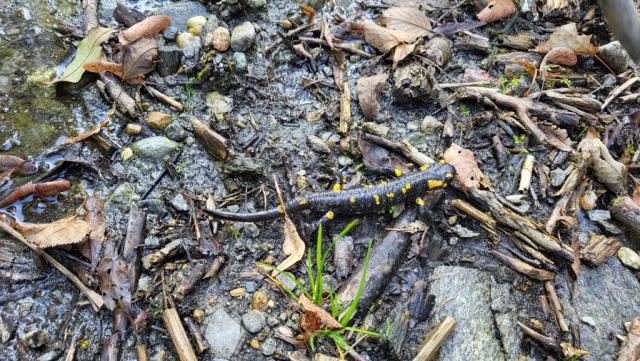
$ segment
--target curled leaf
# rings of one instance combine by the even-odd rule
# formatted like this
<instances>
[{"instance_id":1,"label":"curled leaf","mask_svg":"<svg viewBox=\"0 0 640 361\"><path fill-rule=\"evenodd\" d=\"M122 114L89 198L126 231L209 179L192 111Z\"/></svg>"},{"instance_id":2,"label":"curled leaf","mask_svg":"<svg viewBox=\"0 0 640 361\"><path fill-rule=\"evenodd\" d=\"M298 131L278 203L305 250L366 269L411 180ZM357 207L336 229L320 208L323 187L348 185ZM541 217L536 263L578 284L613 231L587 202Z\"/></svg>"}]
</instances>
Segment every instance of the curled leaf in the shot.
<instances>
[{"instance_id":1,"label":"curled leaf","mask_svg":"<svg viewBox=\"0 0 640 361\"><path fill-rule=\"evenodd\" d=\"M286 211L284 211L284 234L283 251L288 257L277 266L277 270L272 271L273 276L276 276L279 272L287 269L301 260L304 256L305 248L305 244L298 233L295 225L287 215ZM276 192L280 202L280 206L284 209L284 200L282 197L280 189L275 175L274 177Z\"/></svg>"},{"instance_id":2,"label":"curled leaf","mask_svg":"<svg viewBox=\"0 0 640 361\"><path fill-rule=\"evenodd\" d=\"M387 149L369 142L360 137L358 140L358 146L360 149L365 167L370 171L381 174L394 174L395 169L399 169L404 173L409 171L404 160L392 153Z\"/></svg>"},{"instance_id":3,"label":"curled leaf","mask_svg":"<svg viewBox=\"0 0 640 361\"><path fill-rule=\"evenodd\" d=\"M148 17L123 31L119 35L119 40L122 45L125 45L144 37L153 37L171 25L171 18L164 15L155 15Z\"/></svg>"},{"instance_id":4,"label":"curled leaf","mask_svg":"<svg viewBox=\"0 0 640 361\"><path fill-rule=\"evenodd\" d=\"M95 27L88 31L86 36L78 45L74 59L65 69L61 77L53 81L53 83L60 82L68 82L75 83L80 80L85 70L83 67L84 64L100 60L101 54L101 44L109 39L110 35L116 30L109 28L99 27Z\"/></svg>"},{"instance_id":5,"label":"curled leaf","mask_svg":"<svg viewBox=\"0 0 640 361\"><path fill-rule=\"evenodd\" d=\"M578 145L578 150L591 167L598 181L604 184L608 189L617 194L621 194L626 192L626 169L623 163L618 162L614 159L605 145L600 140L597 133L593 130L589 129L585 137Z\"/></svg>"},{"instance_id":6,"label":"curled leaf","mask_svg":"<svg viewBox=\"0 0 640 361\"><path fill-rule=\"evenodd\" d=\"M412 42L414 38L409 34L397 31L390 30L367 20L363 23L365 41L383 54L387 54L398 45L404 42Z\"/></svg>"},{"instance_id":7,"label":"curled leaf","mask_svg":"<svg viewBox=\"0 0 640 361\"><path fill-rule=\"evenodd\" d=\"M516 6L512 0L490 0L485 8L479 13L477 15L478 20L485 23L501 20L510 16L515 13L517 9Z\"/></svg>"},{"instance_id":8,"label":"curled leaf","mask_svg":"<svg viewBox=\"0 0 640 361\"><path fill-rule=\"evenodd\" d=\"M450 164L455 168L456 172L455 178L461 186L463 191L473 188L479 188L480 184L485 187L490 187L490 180L486 178L478 166L475 159L473 152L467 149L461 147L454 143L446 150L443 157L446 162Z\"/></svg>"},{"instance_id":9,"label":"curled leaf","mask_svg":"<svg viewBox=\"0 0 640 361\"><path fill-rule=\"evenodd\" d=\"M566 152L570 152L573 150L572 145L574 143L569 137L566 130L558 127L557 125L551 124L539 124L540 128L547 137L548 142L558 149Z\"/></svg>"},{"instance_id":10,"label":"curled leaf","mask_svg":"<svg viewBox=\"0 0 640 361\"><path fill-rule=\"evenodd\" d=\"M377 100L377 96L384 88L389 75L385 73L386 74L380 74L368 77L362 77L358 79L357 84L358 98L361 109L366 118L370 120L374 119L378 112L380 106Z\"/></svg>"},{"instance_id":11,"label":"curled leaf","mask_svg":"<svg viewBox=\"0 0 640 361\"><path fill-rule=\"evenodd\" d=\"M83 64L83 68L87 71L93 73L109 72L115 75L120 78L123 78L122 71L122 64L105 61L95 61Z\"/></svg>"},{"instance_id":12,"label":"curled leaf","mask_svg":"<svg viewBox=\"0 0 640 361\"><path fill-rule=\"evenodd\" d=\"M133 79L143 75L151 71L156 67L154 62L158 56L157 45L155 39L148 37L144 37L126 46L122 58L122 78L125 80Z\"/></svg>"}]
</instances>

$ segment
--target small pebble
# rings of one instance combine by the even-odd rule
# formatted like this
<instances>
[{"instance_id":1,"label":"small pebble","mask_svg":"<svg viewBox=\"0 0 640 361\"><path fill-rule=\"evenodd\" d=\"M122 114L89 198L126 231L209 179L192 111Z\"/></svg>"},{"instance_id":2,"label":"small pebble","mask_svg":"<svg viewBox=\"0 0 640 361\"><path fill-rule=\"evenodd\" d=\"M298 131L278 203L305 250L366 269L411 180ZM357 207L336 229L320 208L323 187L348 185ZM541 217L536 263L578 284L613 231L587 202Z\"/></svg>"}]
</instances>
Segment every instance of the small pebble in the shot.
<instances>
[{"instance_id":1,"label":"small pebble","mask_svg":"<svg viewBox=\"0 0 640 361\"><path fill-rule=\"evenodd\" d=\"M256 289L256 283L253 281L248 281L245 283L245 287L248 293L253 293Z\"/></svg>"},{"instance_id":2,"label":"small pebble","mask_svg":"<svg viewBox=\"0 0 640 361\"><path fill-rule=\"evenodd\" d=\"M252 339L249 344L251 348L255 349L259 349L260 348L260 344L258 340L256 339Z\"/></svg>"},{"instance_id":3,"label":"small pebble","mask_svg":"<svg viewBox=\"0 0 640 361\"><path fill-rule=\"evenodd\" d=\"M135 135L139 135L142 131L142 127L140 124L132 123L128 123L126 127L126 133L133 136Z\"/></svg>"},{"instance_id":4,"label":"small pebble","mask_svg":"<svg viewBox=\"0 0 640 361\"><path fill-rule=\"evenodd\" d=\"M631 249L627 247L620 247L617 253L618 257L623 264L630 268L636 270L640 270L640 256L636 252Z\"/></svg>"},{"instance_id":5,"label":"small pebble","mask_svg":"<svg viewBox=\"0 0 640 361\"><path fill-rule=\"evenodd\" d=\"M431 134L443 128L444 125L434 117L429 115L425 117L421 123L420 128L422 132L427 134Z\"/></svg>"},{"instance_id":6,"label":"small pebble","mask_svg":"<svg viewBox=\"0 0 640 361\"><path fill-rule=\"evenodd\" d=\"M228 50L230 46L230 42L231 38L230 33L228 29L224 27L217 27L213 32L211 38L211 44L214 49L221 52L224 52Z\"/></svg>"},{"instance_id":7,"label":"small pebble","mask_svg":"<svg viewBox=\"0 0 640 361\"><path fill-rule=\"evenodd\" d=\"M202 323L203 319L204 321L205 314L204 310L201 308L197 308L193 310L192 315L193 320L198 323Z\"/></svg>"},{"instance_id":8,"label":"small pebble","mask_svg":"<svg viewBox=\"0 0 640 361\"><path fill-rule=\"evenodd\" d=\"M251 310L242 316L242 321L244 328L251 333L256 333L260 331L266 324L266 319L264 313L261 311L255 310Z\"/></svg>"},{"instance_id":9,"label":"small pebble","mask_svg":"<svg viewBox=\"0 0 640 361\"><path fill-rule=\"evenodd\" d=\"M262 291L258 290L253 293L250 308L253 310L264 310L267 308L267 304L269 300L267 295Z\"/></svg>"},{"instance_id":10,"label":"small pebble","mask_svg":"<svg viewBox=\"0 0 640 361\"><path fill-rule=\"evenodd\" d=\"M133 156L133 151L131 148L127 147L125 148L123 148L121 152L121 158L124 162L125 161L129 159Z\"/></svg>"},{"instance_id":11,"label":"small pebble","mask_svg":"<svg viewBox=\"0 0 640 361\"><path fill-rule=\"evenodd\" d=\"M267 356L271 356L276 353L277 343L273 338L267 338L262 344L262 351L263 355Z\"/></svg>"},{"instance_id":12,"label":"small pebble","mask_svg":"<svg viewBox=\"0 0 640 361\"><path fill-rule=\"evenodd\" d=\"M242 298L246 293L246 292L245 288L241 287L240 288L232 289L229 293L230 296L236 298Z\"/></svg>"},{"instance_id":13,"label":"small pebble","mask_svg":"<svg viewBox=\"0 0 640 361\"><path fill-rule=\"evenodd\" d=\"M389 127L383 124L379 124L372 122L366 122L362 124L362 130L366 133L367 133L383 137L387 136L389 131Z\"/></svg>"},{"instance_id":14,"label":"small pebble","mask_svg":"<svg viewBox=\"0 0 640 361\"><path fill-rule=\"evenodd\" d=\"M150 112L147 117L147 124L152 128L158 130L162 130L166 128L171 122L171 116L167 114L160 112Z\"/></svg>"},{"instance_id":15,"label":"small pebble","mask_svg":"<svg viewBox=\"0 0 640 361\"><path fill-rule=\"evenodd\" d=\"M607 221L611 219L610 211L606 210L592 210L587 212L588 214L589 219L593 221Z\"/></svg>"},{"instance_id":16,"label":"small pebble","mask_svg":"<svg viewBox=\"0 0 640 361\"><path fill-rule=\"evenodd\" d=\"M203 26L207 23L207 18L203 16L195 16L188 19L186 24L188 32L194 35L200 35L202 31Z\"/></svg>"}]
</instances>

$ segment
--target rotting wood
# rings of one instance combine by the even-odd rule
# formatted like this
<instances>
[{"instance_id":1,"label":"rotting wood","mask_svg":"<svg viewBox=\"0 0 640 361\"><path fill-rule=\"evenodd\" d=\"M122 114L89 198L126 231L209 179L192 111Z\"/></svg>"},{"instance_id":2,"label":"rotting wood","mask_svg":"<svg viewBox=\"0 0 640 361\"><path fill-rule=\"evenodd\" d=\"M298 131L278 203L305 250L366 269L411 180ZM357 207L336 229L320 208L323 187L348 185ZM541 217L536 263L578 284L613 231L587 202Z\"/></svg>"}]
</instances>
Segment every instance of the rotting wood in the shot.
<instances>
[{"instance_id":1,"label":"rotting wood","mask_svg":"<svg viewBox=\"0 0 640 361\"><path fill-rule=\"evenodd\" d=\"M339 125L337 130L339 134L343 135L343 136L347 134L349 130L349 126L351 122L351 91L349 85L347 81L343 82L343 87L340 104L340 112Z\"/></svg>"},{"instance_id":2,"label":"rotting wood","mask_svg":"<svg viewBox=\"0 0 640 361\"><path fill-rule=\"evenodd\" d=\"M609 207L612 217L622 224L628 232L631 240L640 245L640 207L630 196L624 196L614 199Z\"/></svg>"},{"instance_id":3,"label":"rotting wood","mask_svg":"<svg viewBox=\"0 0 640 361\"><path fill-rule=\"evenodd\" d=\"M445 316L439 324L434 329L430 331L421 345L419 351L412 361L434 361L438 355L440 348L457 326L457 321L449 316Z\"/></svg>"},{"instance_id":4,"label":"rotting wood","mask_svg":"<svg viewBox=\"0 0 640 361\"><path fill-rule=\"evenodd\" d=\"M149 91L147 92L169 106L180 112L184 112L184 107L181 103L167 95L161 92L153 87L147 85L143 88Z\"/></svg>"},{"instance_id":5,"label":"rotting wood","mask_svg":"<svg viewBox=\"0 0 640 361\"><path fill-rule=\"evenodd\" d=\"M145 255L142 260L144 269L150 269L164 262L167 258L171 257L176 254L181 246L181 242L178 238L177 240L171 241L158 251Z\"/></svg>"},{"instance_id":6,"label":"rotting wood","mask_svg":"<svg viewBox=\"0 0 640 361\"><path fill-rule=\"evenodd\" d=\"M537 332L531 328L522 323L523 322L518 321L517 323L524 333L535 340L544 345L548 347L556 348L559 347L558 341L552 337L546 336Z\"/></svg>"},{"instance_id":7,"label":"rotting wood","mask_svg":"<svg viewBox=\"0 0 640 361\"><path fill-rule=\"evenodd\" d=\"M98 11L98 0L82 0L82 5L84 12L84 29L85 35L93 28L99 26Z\"/></svg>"},{"instance_id":8,"label":"rotting wood","mask_svg":"<svg viewBox=\"0 0 640 361\"><path fill-rule=\"evenodd\" d=\"M175 290L173 294L173 298L181 302L185 297L202 278L204 276L207 269L207 264L204 260L202 261L192 261L190 264L190 271L189 275Z\"/></svg>"},{"instance_id":9,"label":"rotting wood","mask_svg":"<svg viewBox=\"0 0 640 361\"><path fill-rule=\"evenodd\" d=\"M216 276L219 271L224 264L225 258L222 256L217 256L213 261L202 278L203 279L208 279Z\"/></svg>"},{"instance_id":10,"label":"rotting wood","mask_svg":"<svg viewBox=\"0 0 640 361\"><path fill-rule=\"evenodd\" d=\"M603 110L615 99L623 92L640 80L640 78L638 77L634 77L629 79L624 83L614 89L606 99L602 105L600 110L602 111Z\"/></svg>"},{"instance_id":11,"label":"rotting wood","mask_svg":"<svg viewBox=\"0 0 640 361\"><path fill-rule=\"evenodd\" d=\"M200 354L204 353L209 347L206 340L204 338L193 320L188 317L184 318L184 323L186 324L190 334L195 342L197 349Z\"/></svg>"},{"instance_id":12,"label":"rotting wood","mask_svg":"<svg viewBox=\"0 0 640 361\"><path fill-rule=\"evenodd\" d=\"M112 101L114 101L116 105L122 112L127 114L132 117L137 117L136 104L135 100L127 93L124 90L120 84L117 78L112 74L103 72L99 74L107 94L111 97Z\"/></svg>"},{"instance_id":13,"label":"rotting wood","mask_svg":"<svg viewBox=\"0 0 640 361\"><path fill-rule=\"evenodd\" d=\"M37 253L64 275L88 298L95 312L100 310L104 304L104 300L100 295L83 284L81 280L74 274L59 262L43 250L40 248L34 245L3 221L0 221L0 228L4 231L12 236Z\"/></svg>"},{"instance_id":14,"label":"rotting wood","mask_svg":"<svg viewBox=\"0 0 640 361\"><path fill-rule=\"evenodd\" d=\"M207 151L207 152L216 157L223 160L227 160L230 155L226 140L223 136L216 132L203 122L195 117L191 117L191 123L193 127L195 136L202 144Z\"/></svg>"},{"instance_id":15,"label":"rotting wood","mask_svg":"<svg viewBox=\"0 0 640 361\"><path fill-rule=\"evenodd\" d=\"M617 250L622 246L621 242L617 239L613 237L608 237L601 235L592 235L588 243L580 250L580 258L590 265L593 266L598 266L606 262L608 258L616 254Z\"/></svg>"}]
</instances>

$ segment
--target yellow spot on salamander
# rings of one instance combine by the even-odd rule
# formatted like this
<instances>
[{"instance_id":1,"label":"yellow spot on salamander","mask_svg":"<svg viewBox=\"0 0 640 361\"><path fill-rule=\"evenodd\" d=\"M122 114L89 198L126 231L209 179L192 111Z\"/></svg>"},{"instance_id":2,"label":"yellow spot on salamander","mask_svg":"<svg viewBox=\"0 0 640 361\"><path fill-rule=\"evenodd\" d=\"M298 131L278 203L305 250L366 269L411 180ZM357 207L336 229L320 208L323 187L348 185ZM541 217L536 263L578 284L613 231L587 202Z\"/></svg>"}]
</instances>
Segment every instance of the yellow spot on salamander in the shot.
<instances>
[{"instance_id":1,"label":"yellow spot on salamander","mask_svg":"<svg viewBox=\"0 0 640 361\"><path fill-rule=\"evenodd\" d=\"M333 211L330 211L326 213L326 218L329 220L333 220L335 216L335 215Z\"/></svg>"},{"instance_id":2,"label":"yellow spot on salamander","mask_svg":"<svg viewBox=\"0 0 640 361\"><path fill-rule=\"evenodd\" d=\"M445 175L445 179L449 180L453 178L455 176L451 173L446 173Z\"/></svg>"},{"instance_id":3,"label":"yellow spot on salamander","mask_svg":"<svg viewBox=\"0 0 640 361\"><path fill-rule=\"evenodd\" d=\"M419 198L416 198L415 203L419 206L424 206L425 203L423 199Z\"/></svg>"},{"instance_id":4,"label":"yellow spot on salamander","mask_svg":"<svg viewBox=\"0 0 640 361\"><path fill-rule=\"evenodd\" d=\"M402 171L398 168L395 168L394 171L394 173L396 177L400 177L402 175Z\"/></svg>"},{"instance_id":5,"label":"yellow spot on salamander","mask_svg":"<svg viewBox=\"0 0 640 361\"><path fill-rule=\"evenodd\" d=\"M441 188L446 184L442 181L438 180L429 180L428 183L428 189L432 190L431 189Z\"/></svg>"},{"instance_id":6,"label":"yellow spot on salamander","mask_svg":"<svg viewBox=\"0 0 640 361\"><path fill-rule=\"evenodd\" d=\"M304 198L300 199L298 201L299 206L300 205L306 205L308 202L308 200Z\"/></svg>"},{"instance_id":7,"label":"yellow spot on salamander","mask_svg":"<svg viewBox=\"0 0 640 361\"><path fill-rule=\"evenodd\" d=\"M281 214L284 214L284 207L282 205L278 205L278 209Z\"/></svg>"},{"instance_id":8,"label":"yellow spot on salamander","mask_svg":"<svg viewBox=\"0 0 640 361\"><path fill-rule=\"evenodd\" d=\"M445 163L446 165L446 161L443 159L442 158L439 162L439 163L444 165Z\"/></svg>"},{"instance_id":9,"label":"yellow spot on salamander","mask_svg":"<svg viewBox=\"0 0 640 361\"><path fill-rule=\"evenodd\" d=\"M386 194L387 198L392 198L396 195L392 192L390 192Z\"/></svg>"},{"instance_id":10,"label":"yellow spot on salamander","mask_svg":"<svg viewBox=\"0 0 640 361\"><path fill-rule=\"evenodd\" d=\"M352 204L356 203L356 198L353 196L351 196L349 200L351 204L352 202Z\"/></svg>"},{"instance_id":11,"label":"yellow spot on salamander","mask_svg":"<svg viewBox=\"0 0 640 361\"><path fill-rule=\"evenodd\" d=\"M404 186L401 190L403 194L406 194L407 190L406 186L405 188Z\"/></svg>"},{"instance_id":12,"label":"yellow spot on salamander","mask_svg":"<svg viewBox=\"0 0 640 361\"><path fill-rule=\"evenodd\" d=\"M380 196L376 194L373 197L375 201L376 205L380 205L381 204L380 201Z\"/></svg>"},{"instance_id":13,"label":"yellow spot on salamander","mask_svg":"<svg viewBox=\"0 0 640 361\"><path fill-rule=\"evenodd\" d=\"M428 163L423 165L419 168L420 171L424 171L428 169L430 165Z\"/></svg>"},{"instance_id":14,"label":"yellow spot on salamander","mask_svg":"<svg viewBox=\"0 0 640 361\"><path fill-rule=\"evenodd\" d=\"M341 192L342 188L341 190L341 184L337 183L335 184L334 184L332 188L333 192Z\"/></svg>"},{"instance_id":15,"label":"yellow spot on salamander","mask_svg":"<svg viewBox=\"0 0 640 361\"><path fill-rule=\"evenodd\" d=\"M405 186L405 187L407 190L411 189L411 184L409 183L408 182Z\"/></svg>"}]
</instances>

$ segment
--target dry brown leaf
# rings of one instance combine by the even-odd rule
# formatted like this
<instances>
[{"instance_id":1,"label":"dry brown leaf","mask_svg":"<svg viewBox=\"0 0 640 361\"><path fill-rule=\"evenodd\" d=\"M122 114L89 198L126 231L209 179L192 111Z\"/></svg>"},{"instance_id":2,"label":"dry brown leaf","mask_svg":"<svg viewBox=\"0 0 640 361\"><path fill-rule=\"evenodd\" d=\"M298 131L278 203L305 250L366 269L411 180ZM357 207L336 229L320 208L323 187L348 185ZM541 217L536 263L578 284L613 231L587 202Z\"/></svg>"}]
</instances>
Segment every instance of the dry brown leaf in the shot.
<instances>
[{"instance_id":1,"label":"dry brown leaf","mask_svg":"<svg viewBox=\"0 0 640 361\"><path fill-rule=\"evenodd\" d=\"M608 189L617 194L621 194L626 192L626 169L623 163L616 161L611 155L608 149L600 140L598 135L593 129L589 129L584 139L579 144L577 148L582 155L583 159L585 159L591 167L598 181L604 184Z\"/></svg>"},{"instance_id":2,"label":"dry brown leaf","mask_svg":"<svg viewBox=\"0 0 640 361\"><path fill-rule=\"evenodd\" d=\"M562 151L570 152L573 150L572 146L574 143L569 137L566 130L560 128L556 125L552 124L539 124L540 128L547 137L547 139L551 145Z\"/></svg>"},{"instance_id":3,"label":"dry brown leaf","mask_svg":"<svg viewBox=\"0 0 640 361\"><path fill-rule=\"evenodd\" d=\"M23 159L16 156L8 155L0 155L0 185L11 176L15 171L21 175L29 175L34 173L37 171L37 167L33 164Z\"/></svg>"},{"instance_id":4,"label":"dry brown leaf","mask_svg":"<svg viewBox=\"0 0 640 361\"><path fill-rule=\"evenodd\" d=\"M572 49L564 47L557 47L550 50L545 56L542 61L542 63L548 63L561 65L566 66L574 66L577 62L577 58L576 54Z\"/></svg>"},{"instance_id":5,"label":"dry brown leaf","mask_svg":"<svg viewBox=\"0 0 640 361\"><path fill-rule=\"evenodd\" d=\"M5 197L0 200L0 207L4 207L32 194L43 197L46 196L55 195L69 190L71 185L69 181L65 180L60 180L54 181L33 184L33 183L23 185L16 188Z\"/></svg>"},{"instance_id":6,"label":"dry brown leaf","mask_svg":"<svg viewBox=\"0 0 640 361\"><path fill-rule=\"evenodd\" d=\"M303 43L301 43L293 45L293 49L299 54L306 58L307 59L313 61L314 59L313 55L307 51Z\"/></svg>"},{"instance_id":7,"label":"dry brown leaf","mask_svg":"<svg viewBox=\"0 0 640 361\"><path fill-rule=\"evenodd\" d=\"M364 164L367 170L375 173L387 175L394 174L396 169L400 169L403 174L408 172L409 170L406 165L406 161L401 158L387 149L367 141L360 137L358 139L358 146L360 150Z\"/></svg>"},{"instance_id":8,"label":"dry brown leaf","mask_svg":"<svg viewBox=\"0 0 640 361\"><path fill-rule=\"evenodd\" d=\"M410 40L406 38L405 42L415 42L416 40L429 34L432 28L430 20L426 17L423 11L410 7L393 7L384 11L382 15L379 19L380 23L386 26L387 29L404 33L409 34L413 37Z\"/></svg>"},{"instance_id":9,"label":"dry brown leaf","mask_svg":"<svg viewBox=\"0 0 640 361\"><path fill-rule=\"evenodd\" d=\"M478 166L475 159L473 152L467 149L461 147L454 143L446 150L443 157L446 162L450 164L455 168L456 172L455 178L460 185L463 191L473 188L479 188L480 184L485 187L490 187L490 180L486 178Z\"/></svg>"},{"instance_id":10,"label":"dry brown leaf","mask_svg":"<svg viewBox=\"0 0 640 361\"><path fill-rule=\"evenodd\" d=\"M91 261L92 269L95 269L99 260L99 256L105 236L106 228L106 220L103 213L104 207L104 202L99 198L91 196L87 198L83 206L86 212L84 216L84 221L91 226L91 231L89 235L89 239L81 250L82 254Z\"/></svg>"},{"instance_id":11,"label":"dry brown leaf","mask_svg":"<svg viewBox=\"0 0 640 361\"><path fill-rule=\"evenodd\" d=\"M316 10L312 7L301 3L300 7L303 13L307 18L309 24L314 24L316 20L315 21Z\"/></svg>"},{"instance_id":12,"label":"dry brown leaf","mask_svg":"<svg viewBox=\"0 0 640 361\"><path fill-rule=\"evenodd\" d=\"M577 28L575 23L569 23L556 29L550 37L545 43L539 45L535 50L541 53L545 54L556 48L568 48L574 51L578 55L592 55L596 53L598 48L591 44L591 35L578 35Z\"/></svg>"},{"instance_id":13,"label":"dry brown leaf","mask_svg":"<svg viewBox=\"0 0 640 361\"><path fill-rule=\"evenodd\" d=\"M501 20L510 16L515 13L517 9L516 6L512 0L490 0L485 8L477 14L477 18L482 22L487 23L495 21Z\"/></svg>"},{"instance_id":14,"label":"dry brown leaf","mask_svg":"<svg viewBox=\"0 0 640 361\"><path fill-rule=\"evenodd\" d=\"M463 82L467 83L470 82L485 82L497 85L499 83L498 80L493 77L487 72L483 70L479 69L475 69L467 68L464 73L463 78Z\"/></svg>"},{"instance_id":15,"label":"dry brown leaf","mask_svg":"<svg viewBox=\"0 0 640 361\"><path fill-rule=\"evenodd\" d=\"M100 279L100 284L99 286L101 293L104 297L104 303L107 308L113 311L117 306L126 312L129 310L131 302L131 285L129 275L129 265L113 251L111 254L106 254L101 260L97 270L98 275Z\"/></svg>"},{"instance_id":16,"label":"dry brown leaf","mask_svg":"<svg viewBox=\"0 0 640 361\"><path fill-rule=\"evenodd\" d=\"M122 45L126 45L144 37L153 37L171 25L171 18L164 15L155 15L148 17L119 33L119 40Z\"/></svg>"},{"instance_id":17,"label":"dry brown leaf","mask_svg":"<svg viewBox=\"0 0 640 361\"><path fill-rule=\"evenodd\" d=\"M415 48L418 43L419 42L416 42L412 44L406 44L402 43L397 46L394 51L392 69L394 69L395 70L399 62L401 61L414 51Z\"/></svg>"},{"instance_id":18,"label":"dry brown leaf","mask_svg":"<svg viewBox=\"0 0 640 361\"><path fill-rule=\"evenodd\" d=\"M156 67L154 62L158 56L157 45L155 39L147 37L143 37L136 41L131 43L125 47L122 58L122 78L125 80L133 79L143 75L151 71Z\"/></svg>"},{"instance_id":19,"label":"dry brown leaf","mask_svg":"<svg viewBox=\"0 0 640 361\"><path fill-rule=\"evenodd\" d=\"M103 119L97 126L90 130L82 133L76 136L70 137L66 139L62 146L63 147L83 141L88 138L100 132L103 127L109 122L111 114L113 114L113 110L109 110L105 115Z\"/></svg>"},{"instance_id":20,"label":"dry brown leaf","mask_svg":"<svg viewBox=\"0 0 640 361\"><path fill-rule=\"evenodd\" d=\"M64 245L75 244L84 241L92 230L91 226L84 221L76 218L76 216L65 218L49 223L44 224L24 223L15 223L13 227L28 240L41 248L46 248Z\"/></svg>"},{"instance_id":21,"label":"dry brown leaf","mask_svg":"<svg viewBox=\"0 0 640 361\"><path fill-rule=\"evenodd\" d=\"M413 38L411 35L387 29L374 23L374 22L368 20L363 23L365 41L382 53L385 54L389 53L394 47L404 42L411 42Z\"/></svg>"},{"instance_id":22,"label":"dry brown leaf","mask_svg":"<svg viewBox=\"0 0 640 361\"><path fill-rule=\"evenodd\" d=\"M299 303L304 307L305 312L299 326L305 331L303 336L305 343L308 343L312 335L326 327L333 330L337 330L343 328L340 324L333 316L323 309L316 305L303 294L299 297Z\"/></svg>"},{"instance_id":23,"label":"dry brown leaf","mask_svg":"<svg viewBox=\"0 0 640 361\"><path fill-rule=\"evenodd\" d=\"M301 260L304 256L305 248L305 244L299 235L295 226L295 225L288 216L284 207L285 203L282 196L276 177L274 175L275 188L279 199L280 205L284 211L283 213L284 217L284 236L283 251L288 257L277 266L277 270L272 271L272 276L276 277L278 273L287 269Z\"/></svg>"},{"instance_id":24,"label":"dry brown leaf","mask_svg":"<svg viewBox=\"0 0 640 361\"><path fill-rule=\"evenodd\" d=\"M616 361L638 361L640 358L640 317L637 317L627 323L625 323L625 327L627 331L627 336L624 341L620 348Z\"/></svg>"},{"instance_id":25,"label":"dry brown leaf","mask_svg":"<svg viewBox=\"0 0 640 361\"><path fill-rule=\"evenodd\" d=\"M380 106L377 100L378 95L385 87L388 78L388 74L384 73L368 77L360 77L357 82L358 98L361 110L367 119L373 120L377 114Z\"/></svg>"},{"instance_id":26,"label":"dry brown leaf","mask_svg":"<svg viewBox=\"0 0 640 361\"><path fill-rule=\"evenodd\" d=\"M86 63L81 66L87 71L93 73L109 72L113 74L122 79L123 76L122 71L122 64L99 60L101 61L95 61Z\"/></svg>"},{"instance_id":27,"label":"dry brown leaf","mask_svg":"<svg viewBox=\"0 0 640 361\"><path fill-rule=\"evenodd\" d=\"M333 48L333 36L331 32L329 23L328 18L325 14L322 14L321 19L321 34L320 38L324 38L327 42L330 48Z\"/></svg>"}]
</instances>

